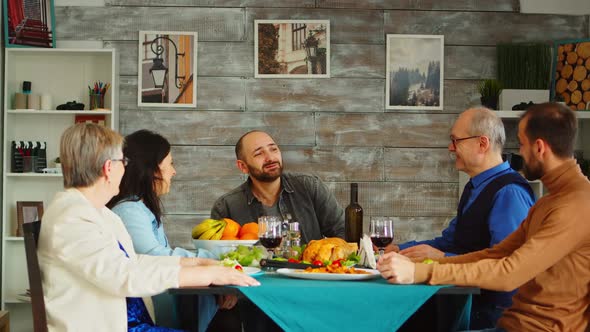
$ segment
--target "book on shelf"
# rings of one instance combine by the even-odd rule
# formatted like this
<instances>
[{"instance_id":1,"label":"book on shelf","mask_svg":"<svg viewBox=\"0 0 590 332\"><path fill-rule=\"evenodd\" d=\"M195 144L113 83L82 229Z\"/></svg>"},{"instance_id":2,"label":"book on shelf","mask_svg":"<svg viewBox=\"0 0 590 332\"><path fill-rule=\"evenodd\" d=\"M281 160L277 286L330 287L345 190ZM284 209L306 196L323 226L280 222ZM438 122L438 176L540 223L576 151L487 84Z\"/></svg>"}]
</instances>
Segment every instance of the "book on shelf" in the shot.
<instances>
[{"instance_id":1,"label":"book on shelf","mask_svg":"<svg viewBox=\"0 0 590 332\"><path fill-rule=\"evenodd\" d=\"M30 290L28 288L25 293L18 294L16 295L16 299L23 302L31 302Z\"/></svg>"}]
</instances>

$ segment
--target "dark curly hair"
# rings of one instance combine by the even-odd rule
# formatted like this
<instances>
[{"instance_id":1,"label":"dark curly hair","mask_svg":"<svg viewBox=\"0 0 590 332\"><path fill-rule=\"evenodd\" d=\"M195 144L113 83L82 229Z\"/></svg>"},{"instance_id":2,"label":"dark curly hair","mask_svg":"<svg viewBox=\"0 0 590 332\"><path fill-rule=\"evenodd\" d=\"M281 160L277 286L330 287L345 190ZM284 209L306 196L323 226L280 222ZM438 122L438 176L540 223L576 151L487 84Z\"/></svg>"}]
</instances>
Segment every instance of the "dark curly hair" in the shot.
<instances>
[{"instance_id":1,"label":"dark curly hair","mask_svg":"<svg viewBox=\"0 0 590 332\"><path fill-rule=\"evenodd\" d=\"M107 205L110 208L123 201L137 201L142 200L149 210L154 214L159 226L163 212L161 201L156 192L156 188L157 182L162 180L159 165L166 157L170 152L171 147L169 142L162 136L154 132L147 130L139 130L125 137L125 142L123 150L124 157L130 158L123 177L121 181L119 194L111 199Z\"/></svg>"}]
</instances>

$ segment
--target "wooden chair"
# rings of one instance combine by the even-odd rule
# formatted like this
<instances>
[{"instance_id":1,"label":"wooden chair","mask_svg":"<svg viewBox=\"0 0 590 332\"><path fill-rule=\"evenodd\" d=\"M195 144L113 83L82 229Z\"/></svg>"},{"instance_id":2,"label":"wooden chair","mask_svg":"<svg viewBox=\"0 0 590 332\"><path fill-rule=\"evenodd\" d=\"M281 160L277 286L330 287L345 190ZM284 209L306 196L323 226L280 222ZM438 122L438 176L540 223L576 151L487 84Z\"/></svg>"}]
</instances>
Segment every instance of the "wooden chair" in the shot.
<instances>
[{"instance_id":1,"label":"wooden chair","mask_svg":"<svg viewBox=\"0 0 590 332\"><path fill-rule=\"evenodd\" d=\"M43 291L40 268L37 253L37 243L41 225L41 221L37 221L23 224L25 248L27 263L32 308L34 332L46 332L48 331Z\"/></svg>"},{"instance_id":2,"label":"wooden chair","mask_svg":"<svg viewBox=\"0 0 590 332\"><path fill-rule=\"evenodd\" d=\"M0 311L0 332L10 332L9 312L7 311Z\"/></svg>"}]
</instances>

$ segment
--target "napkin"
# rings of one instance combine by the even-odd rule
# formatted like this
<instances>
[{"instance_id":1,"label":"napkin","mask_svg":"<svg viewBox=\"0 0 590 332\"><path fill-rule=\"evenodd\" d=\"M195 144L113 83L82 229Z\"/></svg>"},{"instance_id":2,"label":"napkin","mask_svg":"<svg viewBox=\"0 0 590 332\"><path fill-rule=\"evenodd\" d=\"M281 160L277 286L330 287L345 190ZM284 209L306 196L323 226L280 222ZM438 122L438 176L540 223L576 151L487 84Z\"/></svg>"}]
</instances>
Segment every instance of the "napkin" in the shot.
<instances>
[{"instance_id":1,"label":"napkin","mask_svg":"<svg viewBox=\"0 0 590 332\"><path fill-rule=\"evenodd\" d=\"M368 235L364 234L360 241L359 255L360 257L360 265L361 265L375 269L376 267L376 261L371 239Z\"/></svg>"}]
</instances>

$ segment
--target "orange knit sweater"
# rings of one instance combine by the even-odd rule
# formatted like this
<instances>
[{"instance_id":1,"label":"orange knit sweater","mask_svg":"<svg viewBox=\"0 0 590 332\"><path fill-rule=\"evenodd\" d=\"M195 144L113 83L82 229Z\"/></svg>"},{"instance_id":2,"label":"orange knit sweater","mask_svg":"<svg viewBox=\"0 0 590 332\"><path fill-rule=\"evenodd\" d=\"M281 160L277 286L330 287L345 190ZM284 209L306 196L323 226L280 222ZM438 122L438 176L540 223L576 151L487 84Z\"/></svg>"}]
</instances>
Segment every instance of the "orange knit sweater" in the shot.
<instances>
[{"instance_id":1,"label":"orange knit sweater","mask_svg":"<svg viewBox=\"0 0 590 332\"><path fill-rule=\"evenodd\" d=\"M513 306L506 310L497 325L509 331L583 331L589 323L590 312L586 312L590 302L590 183L573 159L568 161L543 176L541 180L550 193L543 197L531 208L527 217L518 229L503 241L492 248L459 256L440 259L438 263L429 265L416 264L415 282L426 282L430 284L450 284L472 286L501 291L507 291L518 288L518 292L513 298Z\"/></svg>"}]
</instances>

